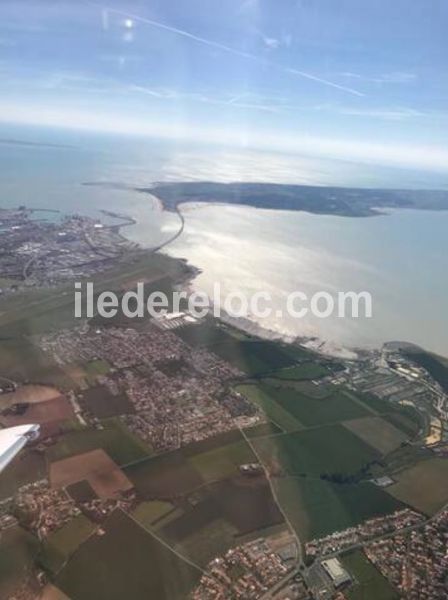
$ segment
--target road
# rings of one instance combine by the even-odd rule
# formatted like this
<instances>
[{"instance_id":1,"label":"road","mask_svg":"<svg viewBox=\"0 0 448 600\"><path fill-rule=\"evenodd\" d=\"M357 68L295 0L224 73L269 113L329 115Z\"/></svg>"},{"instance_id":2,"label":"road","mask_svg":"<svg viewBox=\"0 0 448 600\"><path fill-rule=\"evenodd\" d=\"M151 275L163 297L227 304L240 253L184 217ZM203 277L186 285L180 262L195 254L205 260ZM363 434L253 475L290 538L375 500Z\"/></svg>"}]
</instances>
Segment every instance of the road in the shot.
<instances>
[{"instance_id":1,"label":"road","mask_svg":"<svg viewBox=\"0 0 448 600\"><path fill-rule=\"evenodd\" d=\"M278 498L277 493L273 484L268 470L261 459L255 447L242 428L239 428L239 430L247 444L248 444L264 471L265 475L270 487L272 495L290 530L294 537L296 542L298 566L299 570L303 565L303 555L301 543L299 538L287 515L284 511Z\"/></svg>"},{"instance_id":2,"label":"road","mask_svg":"<svg viewBox=\"0 0 448 600\"><path fill-rule=\"evenodd\" d=\"M369 544L377 541L389 539L398 535L402 535L423 527L431 523L443 512L448 509L448 503L447 503L431 517L423 520L417 524L411 526L396 530L392 532L374 537L352 545L328 554L324 555L318 557L318 560L326 560L346 553L353 550L359 549Z\"/></svg>"}]
</instances>

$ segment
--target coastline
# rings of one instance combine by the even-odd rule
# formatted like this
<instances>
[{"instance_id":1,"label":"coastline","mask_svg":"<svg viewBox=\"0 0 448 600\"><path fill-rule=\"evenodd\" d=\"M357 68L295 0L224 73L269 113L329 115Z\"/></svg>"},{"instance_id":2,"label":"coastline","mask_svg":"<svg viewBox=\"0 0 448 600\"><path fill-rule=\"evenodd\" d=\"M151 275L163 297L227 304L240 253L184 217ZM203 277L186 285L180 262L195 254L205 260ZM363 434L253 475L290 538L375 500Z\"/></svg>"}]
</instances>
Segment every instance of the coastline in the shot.
<instances>
[{"instance_id":1,"label":"coastline","mask_svg":"<svg viewBox=\"0 0 448 600\"><path fill-rule=\"evenodd\" d=\"M262 323L246 318L234 318L223 316L222 320L227 321L236 327L264 339L276 340L292 344L297 344L323 355L350 360L357 360L360 355L374 351L379 351L384 343L389 343L386 339L374 346L348 346L339 344L336 340L327 339L320 337L293 334L266 327ZM169 253L168 248L175 240L181 236L184 230L186 217L190 211L205 208L211 205L226 206L222 202L211 203L186 201L187 202L179 202L175 209L180 221L179 227L165 240L153 247L145 248L133 241L135 245L131 252L141 252L160 253L175 261L181 261L188 272L187 277L178 283L181 289L191 293L195 287L195 279L203 271L182 256L174 256ZM121 228L137 224L138 220L125 214L103 210L99 211L103 214L121 219L122 222L108 226L116 231L123 239L130 241ZM161 212L166 212L162 200L147 190L139 190L126 185L126 189L145 193ZM117 187L119 184L108 184L100 183L99 186ZM260 209L243 204L245 208ZM241 206L235 203L230 203L227 206ZM83 185L96 185L91 183Z\"/></svg>"},{"instance_id":2,"label":"coastline","mask_svg":"<svg viewBox=\"0 0 448 600\"><path fill-rule=\"evenodd\" d=\"M290 344L299 345L316 353L326 357L350 360L359 360L360 352L364 353L381 349L379 348L366 348L358 349L346 347L331 341L315 337L298 336L284 333L268 328L257 322L246 317L235 317L225 314L219 318L222 322L227 323L243 332L256 336L262 339ZM159 252L173 259L182 261L189 271L189 275L179 284L179 289L190 294L194 291L194 282L197 276L201 274L202 270L189 262L186 257L174 257L163 250L183 234L186 219L182 211L196 210L204 208L210 204L218 206L223 203L204 203L184 202L177 205L175 211L181 220L181 227L172 237L156 247L150 249L154 252ZM165 210L161 201L158 202L161 210ZM249 207L242 205L246 208L251 208L259 210L255 207ZM154 198L158 197L150 195Z\"/></svg>"}]
</instances>

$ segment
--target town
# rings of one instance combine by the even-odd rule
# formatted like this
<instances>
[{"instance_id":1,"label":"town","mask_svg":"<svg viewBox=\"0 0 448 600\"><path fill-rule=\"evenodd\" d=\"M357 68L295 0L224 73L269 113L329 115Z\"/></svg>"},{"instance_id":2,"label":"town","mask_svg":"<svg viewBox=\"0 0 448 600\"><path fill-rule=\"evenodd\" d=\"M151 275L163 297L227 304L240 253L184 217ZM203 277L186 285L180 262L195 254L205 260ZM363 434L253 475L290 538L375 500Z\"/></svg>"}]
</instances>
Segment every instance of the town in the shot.
<instances>
[{"instance_id":1,"label":"town","mask_svg":"<svg viewBox=\"0 0 448 600\"><path fill-rule=\"evenodd\" d=\"M2 294L16 293L22 289L53 286L81 277L92 276L114 265L121 256L137 248L120 234L120 227L131 222L127 217L107 215L108 220L116 220L113 224L106 225L95 219L89 217L77 215L62 216L56 211L29 209L23 206L16 209L0 209L0 271L5 282L1 290Z\"/></svg>"},{"instance_id":2,"label":"town","mask_svg":"<svg viewBox=\"0 0 448 600\"><path fill-rule=\"evenodd\" d=\"M52 355L56 363L62 365L78 361L91 361L100 359L111 365L111 370L97 378L100 387L112 401L123 393L130 402L129 411L125 406L121 418L128 428L158 452L172 450L193 442L230 430L262 423L264 418L260 410L237 392L227 388L226 383L241 375L239 371L203 348L191 349L177 335L150 324L145 332L129 329L84 327L42 337L37 341L40 347ZM97 423L95 409L86 397L81 396L74 402L82 407L82 422Z\"/></svg>"}]
</instances>

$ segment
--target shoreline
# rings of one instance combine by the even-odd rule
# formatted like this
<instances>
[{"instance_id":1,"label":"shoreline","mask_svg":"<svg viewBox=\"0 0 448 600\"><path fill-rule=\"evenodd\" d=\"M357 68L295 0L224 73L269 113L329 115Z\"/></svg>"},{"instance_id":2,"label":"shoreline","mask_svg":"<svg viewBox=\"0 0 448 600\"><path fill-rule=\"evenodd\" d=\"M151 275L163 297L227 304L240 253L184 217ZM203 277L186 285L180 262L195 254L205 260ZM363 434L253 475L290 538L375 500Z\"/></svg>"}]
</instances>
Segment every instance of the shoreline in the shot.
<instances>
[{"instance_id":1,"label":"shoreline","mask_svg":"<svg viewBox=\"0 0 448 600\"><path fill-rule=\"evenodd\" d=\"M360 360L367 355L380 352L385 345L395 343L394 340L386 339L376 344L369 346L358 345L348 346L341 344L336 340L325 339L315 336L308 336L297 334L289 334L265 327L260 323L246 317L234 318L221 315L220 319L241 330L267 340L277 340L284 343L296 344L313 351L323 356L348 360ZM207 203L203 202L186 201L178 203L175 212L183 218L183 225L185 226L187 214L195 210L200 210L209 206L241 206L246 209L260 210L258 207L241 204L216 202ZM194 281L198 275L202 273L201 269L190 263L186 257L174 256L162 250L168 246L183 233L183 229L175 236L161 245L162 253L176 260L181 260L194 271L187 284L184 288L188 293L194 289ZM424 346L415 342L403 342L421 348L426 352L433 353ZM161 210L166 211L161 200L153 194L149 194L154 198L158 199Z\"/></svg>"},{"instance_id":2,"label":"shoreline","mask_svg":"<svg viewBox=\"0 0 448 600\"><path fill-rule=\"evenodd\" d=\"M221 316L221 320L228 322L237 328L257 336L263 339L277 340L285 343L296 344L325 356L350 360L358 360L364 353L379 352L384 344L390 343L390 340L385 340L373 346L343 346L336 341L312 336L303 336L299 334L290 334L266 327L259 322L246 318L236 318ZM241 206L259 211L258 207L245 204L214 202L197 202L191 201L179 202L173 211L167 211L161 199L150 191L126 186L126 190L131 190L146 194L161 212L176 212L180 221L179 228L166 239L155 246L146 248L136 242L132 242L135 246L130 252L147 251L151 253L160 253L174 260L181 261L188 270L187 276L178 282L180 287L188 292L192 293L196 278L203 271L195 265L190 263L186 257L174 256L167 251L169 246L185 231L186 217L185 213L210 206ZM107 227L115 230L127 243L131 241L120 228L138 224L138 220L125 214L99 209L102 214L124 221ZM47 211L47 209L34 208L29 211ZM48 209L49 212L62 213L58 209ZM102 186L109 186L112 184L96 184ZM93 182L82 185L95 185Z\"/></svg>"},{"instance_id":3,"label":"shoreline","mask_svg":"<svg viewBox=\"0 0 448 600\"><path fill-rule=\"evenodd\" d=\"M313 336L305 336L284 333L265 327L258 322L246 317L231 317L227 315L221 315L220 320L231 325L240 330L266 340L276 341L289 344L295 344L312 351L322 356L347 360L360 360L365 354L379 353L384 345L394 342L390 340L385 340L374 346L345 346L335 341ZM147 249L152 253L160 253L172 259L181 261L189 271L183 280L178 282L179 289L191 294L194 290L194 280L203 272L200 268L193 264L185 257L173 256L164 250L183 234L186 223L186 217L183 213L205 208L209 206L241 206L248 209L261 210L257 207L244 204L213 202L199 202L189 201L179 202L173 211L167 211L162 200L148 190L135 188L134 191L147 194L161 212L173 212L177 214L181 222L179 229L170 237L156 246ZM417 345L411 341L406 343ZM261 209L265 210L275 210L273 209Z\"/></svg>"},{"instance_id":4,"label":"shoreline","mask_svg":"<svg viewBox=\"0 0 448 600\"><path fill-rule=\"evenodd\" d=\"M381 346L372 348L360 348L343 346L334 341L326 340L321 338L296 335L290 335L265 327L258 322L246 317L232 317L228 315L221 315L220 320L233 326L243 332L255 335L262 339L297 345L313 351L322 356L350 360L359 360L361 354L381 351ZM175 260L180 260L192 271L190 275L180 288L190 294L194 291L194 280L203 272L200 268L190 263L186 257L176 257L162 250L181 236L185 227L186 218L182 212L186 209L187 213L194 210L199 210L209 206L240 206L255 210L260 210L256 207L240 204L235 204L191 202L186 201L177 204L175 211L182 220L182 225L176 234L153 251L159 251ZM165 212L163 202L154 195L149 194L158 200L160 209Z\"/></svg>"}]
</instances>

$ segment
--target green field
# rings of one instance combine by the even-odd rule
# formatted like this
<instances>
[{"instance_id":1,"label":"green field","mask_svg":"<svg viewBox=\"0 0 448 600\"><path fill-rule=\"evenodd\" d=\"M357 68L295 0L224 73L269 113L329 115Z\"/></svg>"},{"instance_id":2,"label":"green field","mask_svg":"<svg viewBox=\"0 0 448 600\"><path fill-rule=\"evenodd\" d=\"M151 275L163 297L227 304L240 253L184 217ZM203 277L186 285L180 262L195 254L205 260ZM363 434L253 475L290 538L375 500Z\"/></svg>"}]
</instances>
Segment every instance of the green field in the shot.
<instances>
[{"instance_id":1,"label":"green field","mask_svg":"<svg viewBox=\"0 0 448 600\"><path fill-rule=\"evenodd\" d=\"M147 501L143 502L136 507L132 513L133 518L142 524L146 528L153 526L156 522L174 510L172 503L161 501L154 500L156 501Z\"/></svg>"},{"instance_id":2,"label":"green field","mask_svg":"<svg viewBox=\"0 0 448 600\"><path fill-rule=\"evenodd\" d=\"M384 415L384 418L397 428L401 430L407 437L414 438L418 433L422 425L421 418L414 408L407 406L399 406L394 412Z\"/></svg>"},{"instance_id":3,"label":"green field","mask_svg":"<svg viewBox=\"0 0 448 600\"><path fill-rule=\"evenodd\" d=\"M251 462L256 462L256 458L246 442L242 441L224 446L190 457L189 462L205 481L221 479L237 475L239 471L239 465Z\"/></svg>"},{"instance_id":4,"label":"green field","mask_svg":"<svg viewBox=\"0 0 448 600\"><path fill-rule=\"evenodd\" d=\"M357 395L358 400L376 414L381 416L403 432L407 436L412 437L417 434L422 424L420 415L413 407L409 406L400 405L375 396L370 394L358 394ZM351 396L354 392L346 392Z\"/></svg>"},{"instance_id":5,"label":"green field","mask_svg":"<svg viewBox=\"0 0 448 600\"><path fill-rule=\"evenodd\" d=\"M150 455L151 451L142 441L137 438L119 421L115 419L109 419L102 422L105 429L83 429L69 432L60 437L54 445L48 447L47 452L47 457L50 462L54 462L77 454L84 453L97 448L103 448L107 453L117 464L122 465L138 460Z\"/></svg>"},{"instance_id":6,"label":"green field","mask_svg":"<svg viewBox=\"0 0 448 600\"><path fill-rule=\"evenodd\" d=\"M80 401L82 405L94 416L99 419L104 419L124 414L135 413L135 408L124 391L117 394L112 394L108 388L104 385L95 385L83 392Z\"/></svg>"},{"instance_id":7,"label":"green field","mask_svg":"<svg viewBox=\"0 0 448 600\"><path fill-rule=\"evenodd\" d=\"M28 483L47 477L47 467L44 455L36 451L29 448L24 448L2 472L0 482L0 500L11 496L16 493L18 488Z\"/></svg>"},{"instance_id":8,"label":"green field","mask_svg":"<svg viewBox=\"0 0 448 600\"><path fill-rule=\"evenodd\" d=\"M361 439L382 454L386 454L398 448L408 438L405 434L394 426L389 422L381 417L370 416L359 419L355 419L345 422L344 426Z\"/></svg>"},{"instance_id":9,"label":"green field","mask_svg":"<svg viewBox=\"0 0 448 600\"><path fill-rule=\"evenodd\" d=\"M274 435L283 432L278 426L271 422L266 423L261 423L257 425L250 427L244 430L245 435L250 439L253 438Z\"/></svg>"},{"instance_id":10,"label":"green field","mask_svg":"<svg viewBox=\"0 0 448 600\"><path fill-rule=\"evenodd\" d=\"M319 476L325 474L334 474L351 475L356 473L368 463L379 458L378 453L341 425L328 425L320 427L287 434L283 434L268 438L253 439L253 443L272 472L276 472L279 468L283 472L290 475L302 475Z\"/></svg>"},{"instance_id":11,"label":"green field","mask_svg":"<svg viewBox=\"0 0 448 600\"><path fill-rule=\"evenodd\" d=\"M39 557L39 563L46 569L55 574L61 568L63 564L77 549L80 545L87 540L94 530L95 526L88 518L83 515L79 515L59 529L51 534L46 540L43 546L43 549Z\"/></svg>"},{"instance_id":12,"label":"green field","mask_svg":"<svg viewBox=\"0 0 448 600\"><path fill-rule=\"evenodd\" d=\"M433 458L429 460L425 460L413 466L398 473L394 477L398 482L394 485L389 487L388 491L398 499L429 515L433 514L445 505L448 501L448 459L438 458Z\"/></svg>"},{"instance_id":13,"label":"green field","mask_svg":"<svg viewBox=\"0 0 448 600\"><path fill-rule=\"evenodd\" d=\"M416 445L409 444L405 444L383 458L384 465L380 474L385 473L394 477L394 473L402 471L430 459L435 455L427 448ZM375 476L379 475L375 471Z\"/></svg>"},{"instance_id":14,"label":"green field","mask_svg":"<svg viewBox=\"0 0 448 600\"><path fill-rule=\"evenodd\" d=\"M321 399L308 396L293 389L283 388L276 389L271 387L269 392L280 404L306 427L331 423L335 423L368 415L367 410L346 395L343 390L336 389L326 397Z\"/></svg>"},{"instance_id":15,"label":"green field","mask_svg":"<svg viewBox=\"0 0 448 600\"><path fill-rule=\"evenodd\" d=\"M390 495L384 490L364 480L375 462L381 457L379 453L342 425L338 424L313 428L296 432L255 439L253 443L272 476L277 492L280 504L301 537L308 539L325 535L357 524L371 517L390 513L403 506L401 502Z\"/></svg>"},{"instance_id":16,"label":"green field","mask_svg":"<svg viewBox=\"0 0 448 600\"><path fill-rule=\"evenodd\" d=\"M171 544L189 546L190 557L194 560L202 560L207 549L211 553L211 543L215 546L215 554L222 550L224 541L227 546L232 545L232 541L229 536L243 536L251 534L255 537L259 537L261 531L269 527L283 523L284 519L273 499L269 485L264 476L251 478L242 477L224 480L208 484L197 490L189 499L189 506L185 505L185 512L176 519L171 520L165 527L158 527L158 533ZM211 539L218 536L216 530L218 525L226 539ZM195 547L192 540L200 540L205 543Z\"/></svg>"},{"instance_id":17,"label":"green field","mask_svg":"<svg viewBox=\"0 0 448 600\"><path fill-rule=\"evenodd\" d=\"M215 557L225 554L228 549L236 544L238 531L231 523L224 519L216 518L208 523L205 527L196 529L193 533L174 545L175 549L192 560L203 568Z\"/></svg>"},{"instance_id":18,"label":"green field","mask_svg":"<svg viewBox=\"0 0 448 600\"><path fill-rule=\"evenodd\" d=\"M94 599L121 600L128 598L135 600L147 600L151 598L159 600L184 600L200 578L201 572L183 560L162 544L154 537L121 511L115 511L109 518L104 526L105 534L92 536L75 553L64 567L54 583L73 600L90 598Z\"/></svg>"},{"instance_id":19,"label":"green field","mask_svg":"<svg viewBox=\"0 0 448 600\"><path fill-rule=\"evenodd\" d=\"M398 600L399 596L389 583L361 551L356 551L344 556L342 561L344 566L350 574L354 580L354 585L345 593L350 600Z\"/></svg>"},{"instance_id":20,"label":"green field","mask_svg":"<svg viewBox=\"0 0 448 600\"><path fill-rule=\"evenodd\" d=\"M195 346L204 346L245 373L250 376L256 376L293 366L299 361L310 356L309 352L297 346L287 345L282 343L265 340L238 332L233 328L207 319L204 323L182 328L176 332L189 344Z\"/></svg>"},{"instance_id":21,"label":"green field","mask_svg":"<svg viewBox=\"0 0 448 600\"><path fill-rule=\"evenodd\" d=\"M1 536L0 553L0 598L8 599L15 597L15 591L29 573L34 560L39 550L39 543L36 537L19 527L14 527L2 532Z\"/></svg>"},{"instance_id":22,"label":"green field","mask_svg":"<svg viewBox=\"0 0 448 600\"><path fill-rule=\"evenodd\" d=\"M355 397L354 391L346 390L346 394L350 397L354 398L363 405L370 411L377 416L381 416L392 425L401 431L405 436L413 438L419 431L422 426L422 419L417 410L410 406L397 404L396 402L391 402L373 395L358 392Z\"/></svg>"},{"instance_id":23,"label":"green field","mask_svg":"<svg viewBox=\"0 0 448 600\"><path fill-rule=\"evenodd\" d=\"M24 383L29 382L47 384L53 385L59 388L68 389L74 386L74 382L66 374L62 368L55 365L50 358L28 339L22 336L14 337L3 337L3 328L0 328L0 376ZM32 328L28 333L33 334Z\"/></svg>"},{"instance_id":24,"label":"green field","mask_svg":"<svg viewBox=\"0 0 448 600\"><path fill-rule=\"evenodd\" d=\"M30 336L37 335L79 325L79 321L74 316L74 297L72 284L53 288L32 289L13 296L0 299L0 375L19 381L29 381L53 384L64 389L72 388L74 382L30 341ZM176 280L187 272L184 263L164 255L147 252L142 252L128 257L115 267L93 278L96 293L106 290L116 290L131 281L142 279L165 279Z\"/></svg>"},{"instance_id":25,"label":"green field","mask_svg":"<svg viewBox=\"0 0 448 600\"><path fill-rule=\"evenodd\" d=\"M73 284L50 288L32 289L28 291L24 290L20 294L1 299L0 304L0 334L5 337L17 337L49 331L55 331L64 327L72 327L77 321L74 316L74 303ZM93 279L95 287L95 293L99 293L104 290L118 290L132 282L140 280L152 280L167 278L177 280L186 274L186 267L184 263L165 255L145 251L127 256L114 267L89 279Z\"/></svg>"},{"instance_id":26,"label":"green field","mask_svg":"<svg viewBox=\"0 0 448 600\"><path fill-rule=\"evenodd\" d=\"M182 548L191 559L204 565L213 557L235 544L236 536L250 534L257 537L260 530L282 522L283 518L274 501L267 481L263 474L251 477L241 476L239 465L257 460L251 449L238 430L188 446L183 449L147 459L125 468L125 474L133 482L140 497L153 501L144 503L137 508L135 514L137 519L148 527L156 529L158 534L171 546ZM164 508L168 502L177 508L154 520L153 507L157 512L159 504ZM156 499L164 501L153 504Z\"/></svg>"},{"instance_id":27,"label":"green field","mask_svg":"<svg viewBox=\"0 0 448 600\"><path fill-rule=\"evenodd\" d=\"M364 417L371 414L368 410L341 389L337 388L326 387L325 391L312 395L304 390L298 390L293 383L285 382L276 382L272 379L256 384L246 384L237 386L237 390L251 399L264 409L269 418L275 423L287 431L292 431L306 427L310 427ZM313 386L318 390L318 386Z\"/></svg>"},{"instance_id":28,"label":"green field","mask_svg":"<svg viewBox=\"0 0 448 600\"><path fill-rule=\"evenodd\" d=\"M206 318L201 323L180 328L176 332L185 342L192 346L204 346L209 347L218 344L234 340L248 340L253 339L249 334L245 334L212 318Z\"/></svg>"},{"instance_id":29,"label":"green field","mask_svg":"<svg viewBox=\"0 0 448 600\"><path fill-rule=\"evenodd\" d=\"M329 375L329 371L322 365L316 362L309 361L292 367L288 367L279 371L275 375L276 378L287 380L312 380L321 378Z\"/></svg>"},{"instance_id":30,"label":"green field","mask_svg":"<svg viewBox=\"0 0 448 600\"><path fill-rule=\"evenodd\" d=\"M404 506L382 489L370 483L366 482L354 485L338 485L317 479L288 477L290 478L276 478L274 481L278 497L282 507L300 538L305 541L332 533L358 524L369 518L390 513Z\"/></svg>"},{"instance_id":31,"label":"green field","mask_svg":"<svg viewBox=\"0 0 448 600\"><path fill-rule=\"evenodd\" d=\"M302 428L302 425L288 412L260 385L256 384L242 384L235 387L236 391L244 395L250 400L259 406L273 423L284 431L295 431Z\"/></svg>"},{"instance_id":32,"label":"green field","mask_svg":"<svg viewBox=\"0 0 448 600\"><path fill-rule=\"evenodd\" d=\"M87 376L88 381L90 385L94 385L96 382L96 377L100 375L106 375L110 370L110 365L106 361L99 359L93 360L84 364L84 368Z\"/></svg>"},{"instance_id":33,"label":"green field","mask_svg":"<svg viewBox=\"0 0 448 600\"><path fill-rule=\"evenodd\" d=\"M167 499L188 494L205 482L215 481L238 475L240 464L254 461L254 455L239 431L234 431L193 444L185 448L149 458L125 468L125 472L143 498L154 499Z\"/></svg>"}]
</instances>

